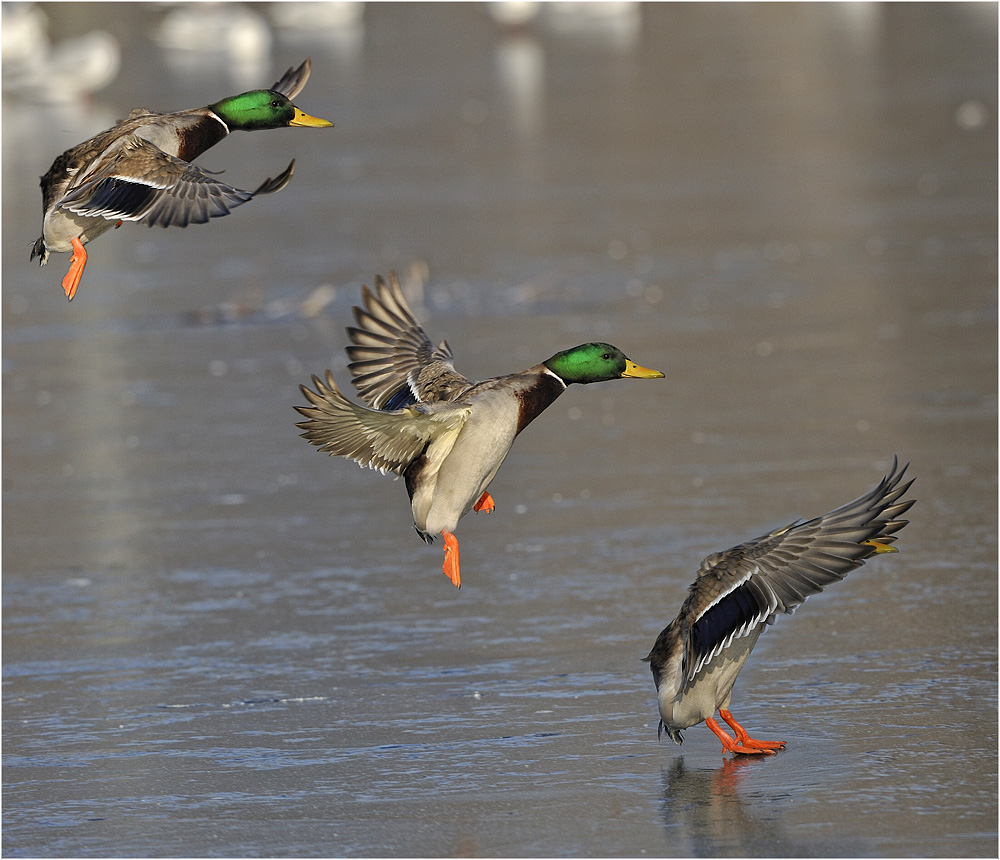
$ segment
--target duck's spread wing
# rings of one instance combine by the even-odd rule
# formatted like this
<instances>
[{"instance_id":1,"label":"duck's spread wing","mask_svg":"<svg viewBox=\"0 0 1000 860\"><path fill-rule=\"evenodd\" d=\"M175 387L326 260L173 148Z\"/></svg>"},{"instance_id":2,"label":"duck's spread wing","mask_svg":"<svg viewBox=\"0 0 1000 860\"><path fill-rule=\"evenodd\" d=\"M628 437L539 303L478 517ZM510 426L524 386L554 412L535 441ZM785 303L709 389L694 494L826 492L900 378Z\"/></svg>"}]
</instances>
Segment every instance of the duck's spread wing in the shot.
<instances>
[{"instance_id":1,"label":"duck's spread wing","mask_svg":"<svg viewBox=\"0 0 1000 860\"><path fill-rule=\"evenodd\" d=\"M396 274L391 272L388 283L380 276L376 276L374 293L365 285L362 292L364 308L354 307L354 313L357 326L346 329L353 345L347 347L353 383L364 400L375 409L396 410L417 403L450 402L469 389L470 381L454 370L452 352L445 341L435 347L408 307Z\"/></svg>"},{"instance_id":2,"label":"duck's spread wing","mask_svg":"<svg viewBox=\"0 0 1000 860\"><path fill-rule=\"evenodd\" d=\"M311 73L311 58L307 58L298 68L291 67L270 89L286 96L289 100L293 100L302 90L306 84Z\"/></svg>"},{"instance_id":3,"label":"duck's spread wing","mask_svg":"<svg viewBox=\"0 0 1000 860\"><path fill-rule=\"evenodd\" d=\"M272 193L284 187L293 173L294 161L276 179L268 179L254 191L246 191L223 183L202 169L170 155L143 138L133 135L107 163L84 183L64 196L58 206L83 217L100 217L110 220L140 221L150 226L186 226L190 223L203 223L214 217L220 217L259 194Z\"/></svg>"},{"instance_id":4,"label":"duck's spread wing","mask_svg":"<svg viewBox=\"0 0 1000 860\"><path fill-rule=\"evenodd\" d=\"M790 613L807 598L844 577L876 552L888 552L897 532L908 523L900 518L916 500L900 500L913 481L901 482L906 468L898 469L895 458L889 474L869 493L820 517L807 521L800 521L705 559L680 615L689 619L684 667L689 680L735 639L747 635L764 623L771 623L779 612Z\"/></svg>"},{"instance_id":5,"label":"duck's spread wing","mask_svg":"<svg viewBox=\"0 0 1000 860\"><path fill-rule=\"evenodd\" d=\"M353 403L345 398L327 370L325 383L313 375L312 381L316 391L301 385L302 392L312 405L308 407L294 407L308 419L296 425L303 430L302 436L321 450L355 460L362 465L385 472L401 473L432 444L439 443L449 449L468 417L469 409L462 407L435 409L417 405L393 412L381 411Z\"/></svg>"}]
</instances>

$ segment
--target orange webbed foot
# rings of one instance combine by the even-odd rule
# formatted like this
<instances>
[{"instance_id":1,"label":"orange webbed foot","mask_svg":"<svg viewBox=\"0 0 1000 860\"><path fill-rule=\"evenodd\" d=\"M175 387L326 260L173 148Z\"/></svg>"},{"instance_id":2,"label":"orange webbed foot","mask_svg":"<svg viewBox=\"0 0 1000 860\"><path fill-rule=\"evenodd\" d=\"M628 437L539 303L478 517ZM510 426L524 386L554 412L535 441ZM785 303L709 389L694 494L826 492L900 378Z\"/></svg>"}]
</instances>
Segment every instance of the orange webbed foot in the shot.
<instances>
[{"instance_id":1,"label":"orange webbed foot","mask_svg":"<svg viewBox=\"0 0 1000 860\"><path fill-rule=\"evenodd\" d=\"M479 499L472 508L476 512L484 511L487 513L492 513L495 509L495 503L488 491L484 491Z\"/></svg>"},{"instance_id":2,"label":"orange webbed foot","mask_svg":"<svg viewBox=\"0 0 1000 860\"><path fill-rule=\"evenodd\" d=\"M733 752L773 754L774 751L784 749L786 742L782 741L764 741L751 738L743 727L739 724L728 710L720 709L719 714L732 729L736 736L736 743L740 747Z\"/></svg>"},{"instance_id":3,"label":"orange webbed foot","mask_svg":"<svg viewBox=\"0 0 1000 860\"><path fill-rule=\"evenodd\" d=\"M63 288L68 300L72 300L78 288L83 271L87 261L87 254L83 245L78 238L73 237L72 241L73 251L70 262L70 268L67 274L62 281Z\"/></svg>"},{"instance_id":4,"label":"orange webbed foot","mask_svg":"<svg viewBox=\"0 0 1000 860\"><path fill-rule=\"evenodd\" d=\"M761 747L755 747L747 746L735 739L722 729L714 718L707 718L705 722L708 727L719 739L722 743L725 752L731 752L735 754L750 755L775 755L774 750Z\"/></svg>"},{"instance_id":5,"label":"orange webbed foot","mask_svg":"<svg viewBox=\"0 0 1000 860\"><path fill-rule=\"evenodd\" d=\"M444 550L444 556L443 571L457 588L461 588L461 582L459 562L459 547L457 539L453 533L446 531L442 531L445 545Z\"/></svg>"}]
</instances>

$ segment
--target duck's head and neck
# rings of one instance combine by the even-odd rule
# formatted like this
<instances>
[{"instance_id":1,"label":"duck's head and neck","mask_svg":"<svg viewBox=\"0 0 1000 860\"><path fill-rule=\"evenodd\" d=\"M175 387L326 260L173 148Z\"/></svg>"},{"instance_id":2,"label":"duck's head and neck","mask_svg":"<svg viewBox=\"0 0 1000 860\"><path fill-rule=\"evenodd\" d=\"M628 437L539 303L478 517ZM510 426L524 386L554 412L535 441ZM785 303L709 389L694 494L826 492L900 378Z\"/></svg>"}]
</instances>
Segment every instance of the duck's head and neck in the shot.
<instances>
[{"instance_id":1,"label":"duck's head and neck","mask_svg":"<svg viewBox=\"0 0 1000 860\"><path fill-rule=\"evenodd\" d=\"M642 379L663 378L664 373L642 367L629 360L620 349L609 344L600 342L585 344L557 353L542 364L556 375L567 385L575 383L585 384L623 378L638 378Z\"/></svg>"},{"instance_id":2,"label":"duck's head and neck","mask_svg":"<svg viewBox=\"0 0 1000 860\"><path fill-rule=\"evenodd\" d=\"M604 343L588 343L557 353L541 364L549 372L538 375L536 382L529 388L519 393L520 402L517 433L521 432L532 420L546 408L571 384L586 384L624 378L652 379L664 377L663 373L642 367L629 360L617 347Z\"/></svg>"},{"instance_id":3,"label":"duck's head and neck","mask_svg":"<svg viewBox=\"0 0 1000 860\"><path fill-rule=\"evenodd\" d=\"M255 90L226 98L208 107L225 123L230 132L235 130L250 131L290 127L309 127L314 128L331 127L333 123L306 114L296 107L284 94L271 90Z\"/></svg>"}]
</instances>

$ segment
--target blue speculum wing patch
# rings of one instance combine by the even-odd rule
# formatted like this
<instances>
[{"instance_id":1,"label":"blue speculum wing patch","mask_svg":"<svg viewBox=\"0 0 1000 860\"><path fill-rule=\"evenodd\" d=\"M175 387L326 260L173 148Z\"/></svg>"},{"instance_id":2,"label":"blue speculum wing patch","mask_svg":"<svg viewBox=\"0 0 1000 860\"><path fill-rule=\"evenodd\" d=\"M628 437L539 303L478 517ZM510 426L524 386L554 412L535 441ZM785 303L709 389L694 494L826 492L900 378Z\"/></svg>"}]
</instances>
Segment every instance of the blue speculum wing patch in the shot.
<instances>
[{"instance_id":1,"label":"blue speculum wing patch","mask_svg":"<svg viewBox=\"0 0 1000 860\"><path fill-rule=\"evenodd\" d=\"M382 408L385 411L395 411L403 409L416 403L416 399L409 387L404 385L391 396L386 402Z\"/></svg>"},{"instance_id":2,"label":"blue speculum wing patch","mask_svg":"<svg viewBox=\"0 0 1000 860\"><path fill-rule=\"evenodd\" d=\"M691 634L694 653L700 657L709 654L735 632L757 619L760 614L760 606L746 587L742 585L732 591L701 616L692 628Z\"/></svg>"},{"instance_id":3,"label":"blue speculum wing patch","mask_svg":"<svg viewBox=\"0 0 1000 860\"><path fill-rule=\"evenodd\" d=\"M109 177L98 182L90 193L86 209L95 212L105 212L118 217L134 214L142 211L153 197L158 193L159 189L146 184L133 182L116 177Z\"/></svg>"}]
</instances>

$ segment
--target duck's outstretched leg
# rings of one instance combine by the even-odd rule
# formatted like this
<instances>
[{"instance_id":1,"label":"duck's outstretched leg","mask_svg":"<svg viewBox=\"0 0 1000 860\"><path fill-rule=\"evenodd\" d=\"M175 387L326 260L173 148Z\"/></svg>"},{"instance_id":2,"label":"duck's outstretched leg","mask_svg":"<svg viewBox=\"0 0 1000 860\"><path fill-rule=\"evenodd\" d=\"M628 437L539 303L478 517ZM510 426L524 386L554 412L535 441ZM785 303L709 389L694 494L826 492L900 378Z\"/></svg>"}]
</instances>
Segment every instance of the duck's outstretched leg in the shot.
<instances>
[{"instance_id":1,"label":"duck's outstretched leg","mask_svg":"<svg viewBox=\"0 0 1000 860\"><path fill-rule=\"evenodd\" d=\"M472 508L477 513L484 510L488 513L492 513L495 509L495 503L488 491L484 491L479 499Z\"/></svg>"},{"instance_id":2,"label":"duck's outstretched leg","mask_svg":"<svg viewBox=\"0 0 1000 860\"><path fill-rule=\"evenodd\" d=\"M443 571L449 578L456 587L461 588L461 583L459 560L459 547L457 539L454 534L448 531L442 531L441 533L444 539L444 556Z\"/></svg>"},{"instance_id":3,"label":"duck's outstretched leg","mask_svg":"<svg viewBox=\"0 0 1000 860\"><path fill-rule=\"evenodd\" d=\"M72 300L77 290L87 259L87 254L83 245L78 238L74 237L72 240L73 251L70 262L70 268L67 274L62 281L62 285L68 300Z\"/></svg>"},{"instance_id":4,"label":"duck's outstretched leg","mask_svg":"<svg viewBox=\"0 0 1000 860\"><path fill-rule=\"evenodd\" d=\"M719 714L735 733L737 741L745 751L756 752L770 752L776 750L784 749L786 742L782 741L763 741L750 738L746 731L735 719L727 709L720 709Z\"/></svg>"}]
</instances>

